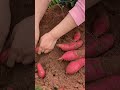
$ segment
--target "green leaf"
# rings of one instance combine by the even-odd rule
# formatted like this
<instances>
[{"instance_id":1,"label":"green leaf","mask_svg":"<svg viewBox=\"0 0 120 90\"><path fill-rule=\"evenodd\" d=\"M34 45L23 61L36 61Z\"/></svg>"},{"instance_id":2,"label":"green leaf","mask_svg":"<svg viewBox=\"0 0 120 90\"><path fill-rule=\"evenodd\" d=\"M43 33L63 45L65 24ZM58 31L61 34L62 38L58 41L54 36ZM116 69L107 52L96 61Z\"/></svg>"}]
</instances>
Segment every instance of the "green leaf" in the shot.
<instances>
[{"instance_id":1,"label":"green leaf","mask_svg":"<svg viewBox=\"0 0 120 90\"><path fill-rule=\"evenodd\" d=\"M40 87L35 87L35 90L42 90L42 88Z\"/></svg>"},{"instance_id":2,"label":"green leaf","mask_svg":"<svg viewBox=\"0 0 120 90\"><path fill-rule=\"evenodd\" d=\"M56 0L52 0L53 4L55 5L57 3Z\"/></svg>"},{"instance_id":3,"label":"green leaf","mask_svg":"<svg viewBox=\"0 0 120 90\"><path fill-rule=\"evenodd\" d=\"M58 3L61 1L58 0L54 0Z\"/></svg>"}]
</instances>

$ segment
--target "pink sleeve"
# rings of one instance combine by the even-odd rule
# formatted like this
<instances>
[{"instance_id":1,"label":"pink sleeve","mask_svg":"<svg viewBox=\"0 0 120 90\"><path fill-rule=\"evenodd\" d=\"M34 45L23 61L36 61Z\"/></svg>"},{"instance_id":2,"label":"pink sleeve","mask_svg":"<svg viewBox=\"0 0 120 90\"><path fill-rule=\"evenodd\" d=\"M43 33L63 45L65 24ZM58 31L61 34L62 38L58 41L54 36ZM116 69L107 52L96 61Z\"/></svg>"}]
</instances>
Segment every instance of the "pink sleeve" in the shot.
<instances>
[{"instance_id":1,"label":"pink sleeve","mask_svg":"<svg viewBox=\"0 0 120 90\"><path fill-rule=\"evenodd\" d=\"M51 0L47 0L50 2L51 2Z\"/></svg>"},{"instance_id":2,"label":"pink sleeve","mask_svg":"<svg viewBox=\"0 0 120 90\"><path fill-rule=\"evenodd\" d=\"M85 0L78 0L74 7L69 11L70 14L73 18L78 26L84 22L85 20Z\"/></svg>"}]
</instances>

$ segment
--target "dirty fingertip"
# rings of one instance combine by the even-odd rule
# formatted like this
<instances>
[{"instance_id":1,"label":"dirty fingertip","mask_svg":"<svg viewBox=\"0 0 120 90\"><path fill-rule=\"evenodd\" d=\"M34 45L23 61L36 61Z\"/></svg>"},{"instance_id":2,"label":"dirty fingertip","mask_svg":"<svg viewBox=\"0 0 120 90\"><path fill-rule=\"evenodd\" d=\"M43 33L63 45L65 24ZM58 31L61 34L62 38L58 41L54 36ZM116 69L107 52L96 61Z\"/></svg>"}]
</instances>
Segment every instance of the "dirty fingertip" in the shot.
<instances>
[{"instance_id":1,"label":"dirty fingertip","mask_svg":"<svg viewBox=\"0 0 120 90\"><path fill-rule=\"evenodd\" d=\"M44 52L45 54L50 52L52 50L45 50Z\"/></svg>"}]
</instances>

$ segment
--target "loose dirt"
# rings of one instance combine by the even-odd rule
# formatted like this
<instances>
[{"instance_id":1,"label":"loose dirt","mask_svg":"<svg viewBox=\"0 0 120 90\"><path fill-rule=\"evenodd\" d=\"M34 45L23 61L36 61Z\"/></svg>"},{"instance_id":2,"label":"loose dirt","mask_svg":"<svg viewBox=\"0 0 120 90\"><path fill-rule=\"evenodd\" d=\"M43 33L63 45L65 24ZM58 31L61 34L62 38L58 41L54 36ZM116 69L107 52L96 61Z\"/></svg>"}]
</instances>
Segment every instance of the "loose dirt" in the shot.
<instances>
[{"instance_id":1,"label":"loose dirt","mask_svg":"<svg viewBox=\"0 0 120 90\"><path fill-rule=\"evenodd\" d=\"M37 54L36 57L36 62L38 62L42 64L46 72L46 77L44 79L40 79L40 78L36 76L35 81L36 86L44 88L42 89L45 90L59 90L59 88L63 87L64 89L65 90L82 90L85 86L85 69L84 67L77 73L73 75L68 75L65 73L65 69L67 65L70 62L60 61L57 60L64 52L60 50L60 49L55 46L54 50L51 52L47 54L43 54L39 56ZM48 9L42 21L41 20L40 28L41 36L46 33L48 32L60 22L65 16L68 12L68 8L67 10L64 6L64 8L60 8L59 6L55 6L49 9ZM78 29L82 34L82 39L84 42L84 33L85 29L84 24L76 28L64 36L59 39L57 43L62 43L71 42L74 34ZM84 46L83 44L83 46L82 49ZM36 74L37 76L37 71Z\"/></svg>"}]
</instances>

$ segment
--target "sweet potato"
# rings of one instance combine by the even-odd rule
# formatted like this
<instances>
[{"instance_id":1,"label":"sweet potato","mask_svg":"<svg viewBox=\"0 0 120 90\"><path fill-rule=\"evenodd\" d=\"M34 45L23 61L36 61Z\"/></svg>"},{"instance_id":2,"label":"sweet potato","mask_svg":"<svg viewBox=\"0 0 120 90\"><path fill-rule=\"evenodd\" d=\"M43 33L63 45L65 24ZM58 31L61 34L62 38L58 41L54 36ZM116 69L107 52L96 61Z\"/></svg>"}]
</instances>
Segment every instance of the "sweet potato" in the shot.
<instances>
[{"instance_id":1,"label":"sweet potato","mask_svg":"<svg viewBox=\"0 0 120 90\"><path fill-rule=\"evenodd\" d=\"M116 76L109 76L107 77L96 81L87 85L86 86L86 90L120 90L120 76L118 75L114 75Z\"/></svg>"},{"instance_id":2,"label":"sweet potato","mask_svg":"<svg viewBox=\"0 0 120 90\"><path fill-rule=\"evenodd\" d=\"M87 57L86 62L86 67L85 65L86 69L86 82L87 82L99 79L105 76L105 71L104 73L103 68L101 64L101 59L99 58L90 58L88 59Z\"/></svg>"},{"instance_id":3,"label":"sweet potato","mask_svg":"<svg viewBox=\"0 0 120 90\"><path fill-rule=\"evenodd\" d=\"M95 42L96 38L97 37L95 37L91 34L90 33L86 33L85 37L86 43L85 41L85 45L89 46L87 45L91 45L91 43Z\"/></svg>"},{"instance_id":4,"label":"sweet potato","mask_svg":"<svg viewBox=\"0 0 120 90\"><path fill-rule=\"evenodd\" d=\"M79 59L75 61L70 62L67 67L66 69L66 73L69 74L73 74L79 71L81 67L82 68L85 64L85 58L80 58L82 59Z\"/></svg>"},{"instance_id":5,"label":"sweet potato","mask_svg":"<svg viewBox=\"0 0 120 90\"><path fill-rule=\"evenodd\" d=\"M0 55L0 63L3 63L7 60L8 56L9 50L5 50L7 51L3 51Z\"/></svg>"},{"instance_id":6,"label":"sweet potato","mask_svg":"<svg viewBox=\"0 0 120 90\"><path fill-rule=\"evenodd\" d=\"M7 87L7 90L13 90L15 89L11 87Z\"/></svg>"},{"instance_id":7,"label":"sweet potato","mask_svg":"<svg viewBox=\"0 0 120 90\"><path fill-rule=\"evenodd\" d=\"M108 16L104 14L105 15L101 16L97 19L96 20L93 25L93 32L96 37L98 37L102 35L103 34L108 31L109 25L109 20Z\"/></svg>"},{"instance_id":8,"label":"sweet potato","mask_svg":"<svg viewBox=\"0 0 120 90\"><path fill-rule=\"evenodd\" d=\"M61 57L57 60L61 60L70 61L78 59L84 56L85 50L84 49L82 50L75 50L69 51L63 54L62 57Z\"/></svg>"},{"instance_id":9,"label":"sweet potato","mask_svg":"<svg viewBox=\"0 0 120 90\"><path fill-rule=\"evenodd\" d=\"M68 44L57 44L57 47L61 48L63 51L68 51L77 49L81 47L83 43L83 41L82 40L78 40L80 41L70 43Z\"/></svg>"},{"instance_id":10,"label":"sweet potato","mask_svg":"<svg viewBox=\"0 0 120 90\"><path fill-rule=\"evenodd\" d=\"M120 56L119 55L116 55L112 56L101 57L93 58L87 58L86 61L86 79L87 83L89 81L91 81L102 78L103 77L111 75L119 74L120 68Z\"/></svg>"},{"instance_id":11,"label":"sweet potato","mask_svg":"<svg viewBox=\"0 0 120 90\"><path fill-rule=\"evenodd\" d=\"M38 75L40 78L44 78L45 76L45 71L40 63L37 64Z\"/></svg>"},{"instance_id":12,"label":"sweet potato","mask_svg":"<svg viewBox=\"0 0 120 90\"><path fill-rule=\"evenodd\" d=\"M96 57L104 53L110 49L112 47L114 43L114 38L112 34L105 34L105 35L101 37L96 40L94 40L94 42L87 46L86 47L86 56L89 57Z\"/></svg>"},{"instance_id":13,"label":"sweet potato","mask_svg":"<svg viewBox=\"0 0 120 90\"><path fill-rule=\"evenodd\" d=\"M80 40L81 36L80 32L79 31L75 33L74 37L74 41L76 41Z\"/></svg>"}]
</instances>

